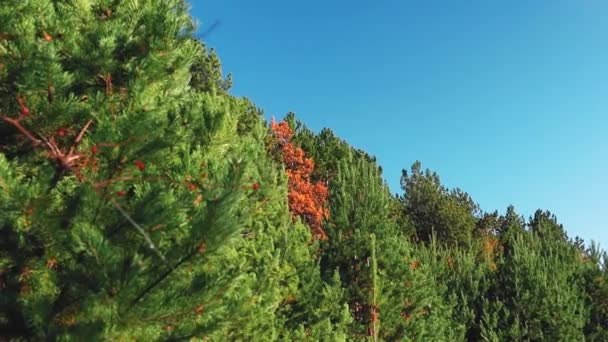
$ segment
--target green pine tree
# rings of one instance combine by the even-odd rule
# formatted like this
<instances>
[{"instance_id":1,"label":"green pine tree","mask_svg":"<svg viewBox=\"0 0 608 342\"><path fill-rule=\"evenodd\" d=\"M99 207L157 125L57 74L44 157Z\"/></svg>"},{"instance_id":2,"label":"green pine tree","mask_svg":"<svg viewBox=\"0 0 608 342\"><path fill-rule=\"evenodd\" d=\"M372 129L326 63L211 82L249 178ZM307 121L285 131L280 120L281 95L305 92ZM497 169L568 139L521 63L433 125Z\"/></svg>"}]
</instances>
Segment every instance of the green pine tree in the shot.
<instances>
[{"instance_id":1,"label":"green pine tree","mask_svg":"<svg viewBox=\"0 0 608 342\"><path fill-rule=\"evenodd\" d=\"M318 246L313 243L309 228L299 222L293 222L288 209L287 196L287 179L282 168L266 155L257 155L254 178L259 180L259 188L250 199L254 209L249 215L240 235L223 246L209 259L204 276L200 281L201 293L214 293L214 289L222 289L215 294L206 307L206 320L198 327L197 336L215 339L270 341L279 340L346 340L345 328L349 323L349 317L344 314L345 307L339 278L334 278L329 284L322 281L317 259L315 255ZM266 128L259 134L258 139L265 141Z\"/></svg>"},{"instance_id":2,"label":"green pine tree","mask_svg":"<svg viewBox=\"0 0 608 342\"><path fill-rule=\"evenodd\" d=\"M451 293L444 276L458 261L451 261L449 253L433 237L428 245L415 245L399 236L395 235L386 239L383 245L378 248L384 255L380 261L382 297L380 306L381 334L382 340L389 341L417 341L421 340L438 341L464 341L466 329L462 319L456 316L458 301Z\"/></svg>"},{"instance_id":3,"label":"green pine tree","mask_svg":"<svg viewBox=\"0 0 608 342\"><path fill-rule=\"evenodd\" d=\"M192 36L194 27L183 1L82 1L62 2L43 0L34 2L6 1L0 6L0 211L0 278L2 282L0 335L36 339L124 339L151 340L193 335L209 319L204 310L222 289L202 286L213 256L236 232L246 227L259 203L250 198L256 191L251 185L259 181L254 164L266 155L263 139L239 135L240 109L237 101L218 93L207 93L192 87L192 67L206 55ZM266 133L260 122L257 135Z\"/></svg>"},{"instance_id":4,"label":"green pine tree","mask_svg":"<svg viewBox=\"0 0 608 342\"><path fill-rule=\"evenodd\" d=\"M587 340L592 341L602 341L608 339L608 273L607 266L608 256L605 252L601 250L597 244L592 242L588 249L582 253L582 261L584 264L582 271L583 282L587 299L587 306L589 309L589 319L586 324L584 331Z\"/></svg>"},{"instance_id":5,"label":"green pine tree","mask_svg":"<svg viewBox=\"0 0 608 342\"><path fill-rule=\"evenodd\" d=\"M404 212L411 220L416 230L417 237L423 241L429 241L434 234L441 242L453 245L465 245L469 243L475 229L478 206L473 201L468 194L459 189L449 190L441 184L438 174L427 169L423 172L420 162L415 162L411 168L411 174L404 170L401 180L401 185L405 195L401 198Z\"/></svg>"},{"instance_id":6,"label":"green pine tree","mask_svg":"<svg viewBox=\"0 0 608 342\"><path fill-rule=\"evenodd\" d=\"M331 274L334 270L338 270L346 288L348 301L355 320L352 333L356 336L364 336L378 334L374 329L378 308L372 299L379 296L377 284L374 280L377 273L372 266L376 257L372 258L373 251L369 242L373 234L379 241L386 236L388 227L388 202L389 194L376 166L362 159L350 154L348 158L342 161L339 165L336 176L331 182L330 217L327 227L328 239L323 248L323 257L322 266L325 273Z\"/></svg>"},{"instance_id":7,"label":"green pine tree","mask_svg":"<svg viewBox=\"0 0 608 342\"><path fill-rule=\"evenodd\" d=\"M486 299L484 316L481 326L481 335L484 340L500 341L505 340L524 340L537 341L552 340L567 341L584 340L583 329L589 317L585 299L584 286L581 280L580 273L583 264L580 260L580 254L574 246L564 240L549 240L534 231L529 232L521 232L511 237L510 253L504 255L498 263L496 282Z\"/></svg>"}]
</instances>

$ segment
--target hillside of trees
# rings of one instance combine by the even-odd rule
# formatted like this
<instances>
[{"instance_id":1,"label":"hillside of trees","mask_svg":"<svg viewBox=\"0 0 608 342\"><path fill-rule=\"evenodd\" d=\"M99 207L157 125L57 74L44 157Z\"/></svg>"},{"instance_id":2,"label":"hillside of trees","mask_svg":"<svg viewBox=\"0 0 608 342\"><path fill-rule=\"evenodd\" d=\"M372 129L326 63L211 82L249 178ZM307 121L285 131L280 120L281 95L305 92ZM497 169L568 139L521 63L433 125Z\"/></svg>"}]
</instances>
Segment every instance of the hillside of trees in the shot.
<instances>
[{"instance_id":1,"label":"hillside of trees","mask_svg":"<svg viewBox=\"0 0 608 342\"><path fill-rule=\"evenodd\" d=\"M266 122L262 110L246 98L231 96L232 78L223 74L218 55L196 36L194 23L183 0L4 0L0 7L0 341L608 341L608 256L594 244L569 236L553 214L542 209L525 219L511 206L500 212L485 212L464 190L445 187L438 175L417 162L403 170L400 194L391 194L376 158L338 138L329 128L314 133L291 112L279 121Z\"/></svg>"}]
</instances>

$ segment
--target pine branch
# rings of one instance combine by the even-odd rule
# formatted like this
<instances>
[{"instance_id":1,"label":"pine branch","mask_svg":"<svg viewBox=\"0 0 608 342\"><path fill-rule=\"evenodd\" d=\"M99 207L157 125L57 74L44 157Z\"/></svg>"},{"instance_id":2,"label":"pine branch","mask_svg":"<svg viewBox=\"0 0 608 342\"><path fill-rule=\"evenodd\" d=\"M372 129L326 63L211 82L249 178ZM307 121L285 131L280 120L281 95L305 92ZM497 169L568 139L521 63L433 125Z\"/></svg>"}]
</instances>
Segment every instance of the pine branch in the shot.
<instances>
[{"instance_id":1,"label":"pine branch","mask_svg":"<svg viewBox=\"0 0 608 342\"><path fill-rule=\"evenodd\" d=\"M157 286L172 274L176 270L186 262L196 255L200 253L198 248L194 248L191 252L178 261L174 266L170 268L166 271L149 285L133 300L129 309L130 311L136 305L149 293Z\"/></svg>"},{"instance_id":2,"label":"pine branch","mask_svg":"<svg viewBox=\"0 0 608 342\"><path fill-rule=\"evenodd\" d=\"M146 232L138 223L134 221L128 213L119 205L113 200L110 201L116 209L133 225L144 238L147 243L149 248L157 254L161 259L161 260L166 261L165 257L158 250L148 234Z\"/></svg>"},{"instance_id":3,"label":"pine branch","mask_svg":"<svg viewBox=\"0 0 608 342\"><path fill-rule=\"evenodd\" d=\"M33 134L30 132L24 127L20 124L21 117L18 119L14 119L7 116L2 116L2 119L6 122L12 125L18 130L26 137L29 139L34 146L38 146L42 143L39 139L35 138Z\"/></svg>"},{"instance_id":4,"label":"pine branch","mask_svg":"<svg viewBox=\"0 0 608 342\"><path fill-rule=\"evenodd\" d=\"M200 248L200 244L193 248L191 252L183 257L172 267L166 271L143 290L141 294L136 297L132 302L128 310L132 309L149 293L157 286L171 275L171 274L185 263L194 257L194 256L203 252ZM205 253L210 253L220 247L217 244L210 249L206 249Z\"/></svg>"},{"instance_id":5,"label":"pine branch","mask_svg":"<svg viewBox=\"0 0 608 342\"><path fill-rule=\"evenodd\" d=\"M141 181L159 181L164 180L160 177L135 177L128 176L124 177L118 177L112 178L95 183L92 185L96 188L101 188L106 187L111 184L117 182L121 182L134 181L132 182Z\"/></svg>"},{"instance_id":6,"label":"pine branch","mask_svg":"<svg viewBox=\"0 0 608 342\"><path fill-rule=\"evenodd\" d=\"M74 150L76 147L80 142L84 136L90 126L93 122L93 121L94 120L90 119L81 130L71 146L68 154L73 154Z\"/></svg>"}]
</instances>

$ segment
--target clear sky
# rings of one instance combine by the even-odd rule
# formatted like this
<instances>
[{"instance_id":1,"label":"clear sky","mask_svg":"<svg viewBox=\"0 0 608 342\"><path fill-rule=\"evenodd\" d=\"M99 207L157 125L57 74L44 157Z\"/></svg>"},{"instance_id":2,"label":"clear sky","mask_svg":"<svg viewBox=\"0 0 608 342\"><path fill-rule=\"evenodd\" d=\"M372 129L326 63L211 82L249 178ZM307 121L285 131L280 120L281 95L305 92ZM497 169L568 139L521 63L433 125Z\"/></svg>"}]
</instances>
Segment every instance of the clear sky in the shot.
<instances>
[{"instance_id":1,"label":"clear sky","mask_svg":"<svg viewBox=\"0 0 608 342\"><path fill-rule=\"evenodd\" d=\"M281 118L291 110L313 130L329 127L351 144L376 156L384 169L384 176L394 192L400 192L399 179L402 171L418 159L422 165L438 172L444 184L468 191L484 210L504 212L509 203L528 218L537 208L552 210L571 235L599 241L604 248L608 245L608 161L608 0L539 1L325 0L292 1L266 0L193 0L192 11L203 31L217 19L221 25L205 38L209 46L216 48L226 71L234 75L233 94L250 98L265 111L265 116Z\"/></svg>"}]
</instances>

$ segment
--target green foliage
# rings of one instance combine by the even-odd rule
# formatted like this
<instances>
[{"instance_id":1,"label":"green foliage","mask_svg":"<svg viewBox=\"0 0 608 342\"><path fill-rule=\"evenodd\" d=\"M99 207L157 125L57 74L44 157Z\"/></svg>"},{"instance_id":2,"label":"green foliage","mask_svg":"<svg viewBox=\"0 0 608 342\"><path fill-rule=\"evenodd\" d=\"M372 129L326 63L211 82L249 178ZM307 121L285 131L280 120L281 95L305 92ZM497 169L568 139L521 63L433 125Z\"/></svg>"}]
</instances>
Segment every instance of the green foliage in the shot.
<instances>
[{"instance_id":1,"label":"green foliage","mask_svg":"<svg viewBox=\"0 0 608 342\"><path fill-rule=\"evenodd\" d=\"M411 168L411 174L404 170L401 183L404 194L402 201L405 213L412 221L416 229L417 237L423 241L429 241L434 233L441 242L453 245L465 245L469 243L475 228L476 221L475 214L478 208L469 195L459 189L450 191L441 184L438 174L428 170L422 171L420 162L415 162Z\"/></svg>"},{"instance_id":2,"label":"green foliage","mask_svg":"<svg viewBox=\"0 0 608 342\"><path fill-rule=\"evenodd\" d=\"M309 244L312 238L307 227L299 223L293 223L289 214L286 199L287 183L279 168L264 156L259 155L254 178L259 179L260 188L250 200L254 207L239 238L232 240L210 257L204 276L200 281L202 293L216 293L206 308L207 321L198 326L196 335L216 339L245 340L292 340L302 333L306 336L330 336L338 340L345 334L344 327L348 322L343 314L344 308L339 278L327 284L322 281L314 252L317 246Z\"/></svg>"},{"instance_id":3,"label":"green foliage","mask_svg":"<svg viewBox=\"0 0 608 342\"><path fill-rule=\"evenodd\" d=\"M495 283L490 291L491 296L487 296L486 310L482 324L482 337L487 340L510 340L514 339L538 341L543 340L564 340L571 341L584 339L583 328L588 318L588 309L585 304L585 297L580 275L583 264L576 248L561 240L547 240L535 232L515 235L511 254L503 256L499 262Z\"/></svg>"},{"instance_id":4,"label":"green foliage","mask_svg":"<svg viewBox=\"0 0 608 342\"><path fill-rule=\"evenodd\" d=\"M584 329L586 337L591 341L602 341L608 339L608 271L606 267L608 259L608 255L604 252L600 250L596 244L592 243L588 250L583 255L584 266L582 272L584 286L586 295L587 303L586 303L589 308L589 319Z\"/></svg>"},{"instance_id":5,"label":"green foliage","mask_svg":"<svg viewBox=\"0 0 608 342\"><path fill-rule=\"evenodd\" d=\"M221 63L214 49L207 50L205 46L201 41L196 41L203 51L203 54L198 55L190 69L192 76L190 83L191 87L197 90L209 92L215 92L225 94L228 92L232 85L232 77L230 74L224 79L222 74Z\"/></svg>"},{"instance_id":6,"label":"green foliage","mask_svg":"<svg viewBox=\"0 0 608 342\"><path fill-rule=\"evenodd\" d=\"M317 135L306 127L302 122L297 120L294 113L288 113L285 118L294 131L295 134L293 140L301 148L315 161L315 169L312 176L314 181L330 181L336 177L340 163L349 158L352 153L355 158L363 158L369 163L375 164L375 166L381 172L381 168L376 164L375 158L360 150L354 148L349 145L343 140L336 136L330 128L324 128Z\"/></svg>"},{"instance_id":7,"label":"green foliage","mask_svg":"<svg viewBox=\"0 0 608 342\"><path fill-rule=\"evenodd\" d=\"M183 0L121 0L25 1L7 0L0 5L0 308L0 340L67 340L406 341L555 341L608 341L608 255L592 243L587 249L581 239L570 240L552 213L538 210L527 223L511 205L503 216L496 211L484 214L465 191L443 187L437 174L424 169L418 161L402 177L403 195L391 196L375 158L339 139L329 128L314 134L290 112L285 119L296 133L292 141L314 159L313 181L329 185L330 215L323 224L329 240L315 242L305 222L291 217L288 206L288 177L281 161L272 152L270 133L260 110L249 99L230 96L231 76L224 77L218 55L193 36L194 26Z\"/></svg>"},{"instance_id":8,"label":"green foliage","mask_svg":"<svg viewBox=\"0 0 608 342\"><path fill-rule=\"evenodd\" d=\"M441 280L447 266L447 254L433 239L431 245L415 245L404 240L397 235L386 239L379 249L384 255L384 259L380 261L382 298L380 305L381 339L387 341L415 341L422 340L445 341L453 341L464 340L464 326L454 319L455 300L449 296L447 284Z\"/></svg>"},{"instance_id":9,"label":"green foliage","mask_svg":"<svg viewBox=\"0 0 608 342\"><path fill-rule=\"evenodd\" d=\"M266 130L259 111L249 101L228 96L217 57L192 38L192 24L182 1L12 2L0 6L1 67L0 114L4 119L0 124L0 195L3 214L0 220L0 271L2 292L0 323L2 335L42 339L84 338L149 340L209 336L269 340L292 334L286 327L309 330L313 336L345 336L339 325L345 320L339 285L323 284L305 226L293 224L286 208L285 179L265 153ZM289 297L296 297L300 306L297 315L280 311ZM315 290L322 295L311 297L301 291ZM64 163L72 155L83 163Z\"/></svg>"},{"instance_id":10,"label":"green foliage","mask_svg":"<svg viewBox=\"0 0 608 342\"><path fill-rule=\"evenodd\" d=\"M390 195L386 186L380 177L378 168L366 161L351 154L339 164L336 176L331 183L331 196L330 201L331 211L329 221L327 225L328 241L323 247L323 255L322 268L326 274L338 270L342 279L346 286L347 296L355 322L353 328L356 334L362 335L367 334L368 328L372 331L373 315L375 305L371 298L379 295L374 282L377 273L373 268L372 251L369 242L372 235L380 241L391 233L388 231L394 227L387 219L388 207ZM382 258L379 254L377 258L380 263Z\"/></svg>"},{"instance_id":11,"label":"green foliage","mask_svg":"<svg viewBox=\"0 0 608 342\"><path fill-rule=\"evenodd\" d=\"M545 239L551 241L564 241L568 239L562 225L557 222L557 218L548 211L537 210L534 215L529 224L530 230L538 235L541 239Z\"/></svg>"}]
</instances>

